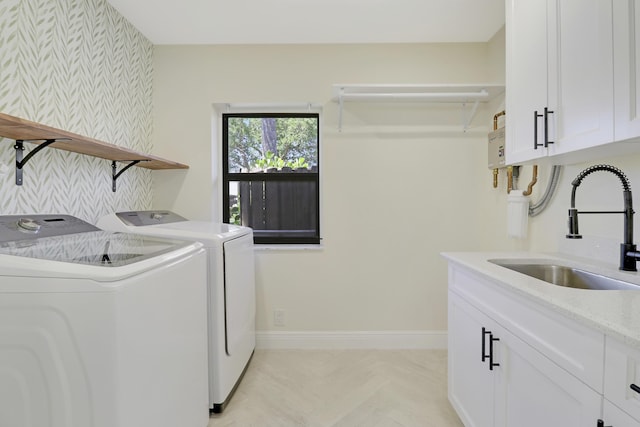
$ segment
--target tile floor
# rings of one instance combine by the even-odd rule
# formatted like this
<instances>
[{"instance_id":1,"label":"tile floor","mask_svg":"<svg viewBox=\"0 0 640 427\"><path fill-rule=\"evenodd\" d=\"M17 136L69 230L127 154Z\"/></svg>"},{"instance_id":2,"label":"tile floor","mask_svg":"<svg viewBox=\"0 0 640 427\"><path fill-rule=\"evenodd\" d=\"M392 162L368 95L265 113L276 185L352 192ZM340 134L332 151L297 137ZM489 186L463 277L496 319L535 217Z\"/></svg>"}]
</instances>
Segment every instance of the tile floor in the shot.
<instances>
[{"instance_id":1,"label":"tile floor","mask_svg":"<svg viewBox=\"0 0 640 427\"><path fill-rule=\"evenodd\" d=\"M243 380L223 413L212 415L208 427L228 426L241 427L434 427L463 427L447 399L447 352L439 350L257 350Z\"/></svg>"}]
</instances>

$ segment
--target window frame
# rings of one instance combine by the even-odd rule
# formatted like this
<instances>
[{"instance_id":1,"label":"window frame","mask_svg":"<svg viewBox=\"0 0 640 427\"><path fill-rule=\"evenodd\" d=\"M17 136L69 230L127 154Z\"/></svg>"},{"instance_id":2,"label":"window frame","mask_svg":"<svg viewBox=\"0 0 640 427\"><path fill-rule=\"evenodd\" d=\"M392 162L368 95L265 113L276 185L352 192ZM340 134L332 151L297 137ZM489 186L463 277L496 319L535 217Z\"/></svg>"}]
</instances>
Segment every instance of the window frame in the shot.
<instances>
[{"instance_id":1,"label":"window frame","mask_svg":"<svg viewBox=\"0 0 640 427\"><path fill-rule=\"evenodd\" d=\"M247 181L270 182L286 181L293 182L314 182L316 190L315 200L316 204L315 219L315 236L271 236L259 235L263 231L267 232L271 230L254 230L254 244L295 245L317 245L321 244L320 212L320 113L316 112L303 113L299 112L257 112L228 112L222 113L222 205L222 218L224 223L230 223L230 208L229 204L230 192L230 183ZM317 167L315 172L308 172L304 173L294 172L264 173L238 172L229 172L229 141L228 124L229 118L314 118L317 122ZM276 232L280 230L272 230Z\"/></svg>"}]
</instances>

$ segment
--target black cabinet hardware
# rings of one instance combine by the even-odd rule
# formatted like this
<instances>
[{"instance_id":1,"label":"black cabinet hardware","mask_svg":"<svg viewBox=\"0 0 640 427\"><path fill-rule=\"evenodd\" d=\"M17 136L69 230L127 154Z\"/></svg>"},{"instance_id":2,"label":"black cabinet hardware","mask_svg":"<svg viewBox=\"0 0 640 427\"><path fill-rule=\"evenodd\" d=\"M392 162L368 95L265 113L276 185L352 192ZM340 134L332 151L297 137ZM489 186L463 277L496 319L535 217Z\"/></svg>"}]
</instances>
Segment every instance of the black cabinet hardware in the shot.
<instances>
[{"instance_id":1,"label":"black cabinet hardware","mask_svg":"<svg viewBox=\"0 0 640 427\"><path fill-rule=\"evenodd\" d=\"M489 368L491 371L495 367L501 365L498 363L494 363L493 359L494 355L493 350L493 344L495 341L499 341L499 338L495 338L492 333L492 332L488 330L484 327L482 327L482 347L481 345L482 352L482 356L481 361L484 363L488 358L489 364ZM487 347L486 338L487 334L489 337L489 354L487 354Z\"/></svg>"},{"instance_id":2,"label":"black cabinet hardware","mask_svg":"<svg viewBox=\"0 0 640 427\"><path fill-rule=\"evenodd\" d=\"M538 110L534 111L534 149L538 150L537 149L538 147L545 146L546 148L546 144L538 143L538 119L543 116L542 114L538 114Z\"/></svg>"},{"instance_id":3,"label":"black cabinet hardware","mask_svg":"<svg viewBox=\"0 0 640 427\"><path fill-rule=\"evenodd\" d=\"M547 148L549 144L553 144L555 142L553 141L549 141L548 122L548 115L554 113L554 111L549 110L546 106L544 109L544 147Z\"/></svg>"},{"instance_id":4,"label":"black cabinet hardware","mask_svg":"<svg viewBox=\"0 0 640 427\"><path fill-rule=\"evenodd\" d=\"M484 363L489 356L489 355L486 354L486 343L485 338L486 334L491 336L491 332L487 331L485 327L482 327L482 344L481 348L482 352L482 356L481 361Z\"/></svg>"},{"instance_id":5,"label":"black cabinet hardware","mask_svg":"<svg viewBox=\"0 0 640 427\"><path fill-rule=\"evenodd\" d=\"M597 426L595 427L614 427L612 426L606 426L604 425L604 421L600 419L597 420Z\"/></svg>"},{"instance_id":6,"label":"black cabinet hardware","mask_svg":"<svg viewBox=\"0 0 640 427\"><path fill-rule=\"evenodd\" d=\"M489 364L489 368L491 371L495 367L500 366L499 362L498 364L493 362L494 358L494 351L493 342L501 340L498 338L494 338L492 334L490 336L490 347Z\"/></svg>"},{"instance_id":7,"label":"black cabinet hardware","mask_svg":"<svg viewBox=\"0 0 640 427\"><path fill-rule=\"evenodd\" d=\"M549 144L553 144L555 142L549 140L549 115L554 113L554 111L548 109L548 107L544 107L544 114L539 114L537 109L534 112L534 149L537 149L539 147L543 147L548 148ZM538 139L538 119L543 117L544 129L544 142L539 144Z\"/></svg>"},{"instance_id":8,"label":"black cabinet hardware","mask_svg":"<svg viewBox=\"0 0 640 427\"><path fill-rule=\"evenodd\" d=\"M640 393L640 387L637 385L632 383L631 385L630 383L630 388L637 393Z\"/></svg>"}]
</instances>

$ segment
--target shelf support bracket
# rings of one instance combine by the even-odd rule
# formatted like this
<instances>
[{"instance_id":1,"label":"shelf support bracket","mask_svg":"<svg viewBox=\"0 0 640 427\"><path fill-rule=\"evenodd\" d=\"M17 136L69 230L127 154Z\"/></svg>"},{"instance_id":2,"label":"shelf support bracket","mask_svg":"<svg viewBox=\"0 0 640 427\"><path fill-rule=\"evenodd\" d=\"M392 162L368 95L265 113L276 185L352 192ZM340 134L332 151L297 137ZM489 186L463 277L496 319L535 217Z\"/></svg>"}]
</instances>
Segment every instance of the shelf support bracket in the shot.
<instances>
[{"instance_id":1,"label":"shelf support bracket","mask_svg":"<svg viewBox=\"0 0 640 427\"><path fill-rule=\"evenodd\" d=\"M23 181L23 168L32 157L39 152L48 146L58 141L63 140L67 140L67 138L59 138L61 139L31 140L16 140L16 143L14 147L16 152L16 185L22 185ZM32 141L45 141L37 146L33 149L23 158L24 146L24 142L30 142Z\"/></svg>"},{"instance_id":2,"label":"shelf support bracket","mask_svg":"<svg viewBox=\"0 0 640 427\"><path fill-rule=\"evenodd\" d=\"M464 120L463 127L463 131L466 132L469 128L472 121L477 111L479 104L479 100L476 100L473 105L470 112L468 117ZM464 103L462 104L463 108L463 114L465 105Z\"/></svg>"},{"instance_id":3,"label":"shelf support bracket","mask_svg":"<svg viewBox=\"0 0 640 427\"><path fill-rule=\"evenodd\" d=\"M123 172L135 165L141 162L143 160L135 160L124 166L118 173L117 170L116 161L112 161L112 192L116 192L116 183L117 179L121 176Z\"/></svg>"},{"instance_id":4,"label":"shelf support bracket","mask_svg":"<svg viewBox=\"0 0 640 427\"><path fill-rule=\"evenodd\" d=\"M338 131L340 132L342 131L343 111L344 101L343 97L344 93L344 88L340 88L339 93L339 105L338 126Z\"/></svg>"}]
</instances>

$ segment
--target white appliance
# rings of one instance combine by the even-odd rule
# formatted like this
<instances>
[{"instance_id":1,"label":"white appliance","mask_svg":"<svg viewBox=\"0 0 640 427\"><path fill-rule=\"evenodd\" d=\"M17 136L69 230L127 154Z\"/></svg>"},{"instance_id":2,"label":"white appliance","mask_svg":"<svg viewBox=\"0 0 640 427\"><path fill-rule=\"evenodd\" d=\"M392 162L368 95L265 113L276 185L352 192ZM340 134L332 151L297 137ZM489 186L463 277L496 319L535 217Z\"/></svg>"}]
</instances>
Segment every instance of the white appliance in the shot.
<instances>
[{"instance_id":1,"label":"white appliance","mask_svg":"<svg viewBox=\"0 0 640 427\"><path fill-rule=\"evenodd\" d=\"M27 216L0 216L0 426L23 427L74 427L207 426L209 419L207 404L207 385L206 304L201 300L205 297L206 253L199 243L105 232L75 217L64 215L31 215Z\"/></svg>"},{"instance_id":2,"label":"white appliance","mask_svg":"<svg viewBox=\"0 0 640 427\"><path fill-rule=\"evenodd\" d=\"M255 349L255 265L253 249L253 232L251 228L221 223L188 220L172 212L166 211L133 211L110 214L103 217L98 221L97 226L105 230L118 231L173 238L196 240L203 243L208 253L209 297L209 403L211 411L215 413L222 412L239 383Z\"/></svg>"}]
</instances>

